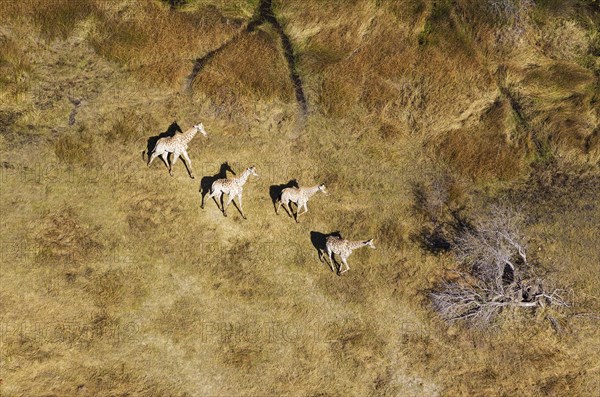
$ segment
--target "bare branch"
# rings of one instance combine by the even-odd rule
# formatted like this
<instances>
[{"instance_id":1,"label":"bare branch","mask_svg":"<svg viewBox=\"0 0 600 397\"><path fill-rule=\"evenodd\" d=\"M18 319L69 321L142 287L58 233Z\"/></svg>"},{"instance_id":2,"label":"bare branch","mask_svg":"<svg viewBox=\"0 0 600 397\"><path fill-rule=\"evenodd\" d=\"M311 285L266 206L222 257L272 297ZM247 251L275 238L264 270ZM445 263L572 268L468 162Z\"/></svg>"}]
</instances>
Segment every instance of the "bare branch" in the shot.
<instances>
[{"instance_id":1,"label":"bare branch","mask_svg":"<svg viewBox=\"0 0 600 397\"><path fill-rule=\"evenodd\" d=\"M443 282L438 289L431 294L433 308L447 321L465 320L477 326L487 326L506 308L539 308L547 306L568 307L569 303L564 297L565 291L557 289L548 292L540 279L533 277L532 268L528 261L524 236L521 231L523 218L520 214L509 207L493 206L482 218L473 223L474 227L462 230L454 240L452 248L461 267L462 276L460 282Z\"/></svg>"}]
</instances>

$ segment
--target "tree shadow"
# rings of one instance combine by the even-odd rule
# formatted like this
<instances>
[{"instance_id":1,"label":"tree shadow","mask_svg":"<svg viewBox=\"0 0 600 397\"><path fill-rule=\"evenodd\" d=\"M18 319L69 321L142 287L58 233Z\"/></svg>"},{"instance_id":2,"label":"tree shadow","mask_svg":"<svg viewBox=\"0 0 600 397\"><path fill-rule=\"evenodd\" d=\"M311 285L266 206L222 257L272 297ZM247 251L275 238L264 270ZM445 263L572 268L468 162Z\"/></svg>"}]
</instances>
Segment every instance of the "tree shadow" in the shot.
<instances>
[{"instance_id":1,"label":"tree shadow","mask_svg":"<svg viewBox=\"0 0 600 397\"><path fill-rule=\"evenodd\" d=\"M261 0L253 17L243 30L239 31L220 46L210 51L203 56L195 60L193 69L191 73L186 79L185 86L190 91L197 76L212 58L240 38L242 34L253 32L256 28L265 23L270 23L279 36L289 71L289 76L294 88L296 100L300 107L302 115L306 115L308 111L306 96L304 92L302 81L297 66L297 57L294 51L292 43L273 11L272 0Z\"/></svg>"},{"instance_id":2,"label":"tree shadow","mask_svg":"<svg viewBox=\"0 0 600 397\"><path fill-rule=\"evenodd\" d=\"M326 246L327 238L331 236L342 237L340 232L336 231L329 233L323 233L315 231L311 231L310 236L311 242L317 251L319 259L322 263L324 262L331 266L327 261L327 259L324 260L323 256L327 256L326 251L327 251ZM339 270L339 265L334 257L334 266L337 266ZM336 270L330 267L333 272L336 272Z\"/></svg>"},{"instance_id":3,"label":"tree shadow","mask_svg":"<svg viewBox=\"0 0 600 397\"><path fill-rule=\"evenodd\" d=\"M419 231L413 234L410 238L424 250L433 254L438 254L452 250L458 237L467 231L475 229L464 213L464 207L450 208L446 201L432 197L432 193L419 184L413 185L413 211L425 219ZM434 190L433 194L437 194Z\"/></svg>"},{"instance_id":4,"label":"tree shadow","mask_svg":"<svg viewBox=\"0 0 600 397\"><path fill-rule=\"evenodd\" d=\"M290 79L294 87L296 99L304 115L308 112L307 103L301 79L297 69L297 58L294 52L292 43L273 11L272 0L260 0L257 11L253 19L248 26L248 30L251 31L256 27L266 22L271 24L279 36L284 52L284 56L288 64L288 68L290 73Z\"/></svg>"},{"instance_id":5,"label":"tree shadow","mask_svg":"<svg viewBox=\"0 0 600 397\"><path fill-rule=\"evenodd\" d=\"M214 182L219 179L226 179L228 171L232 173L235 177L236 174L228 163L229 162L225 162L221 164L219 171L215 174L202 177L200 182L199 191L201 195L201 208L204 209L205 199L206 195L210 192L211 187ZM213 196L213 199L219 208L219 204L216 200ZM221 207L223 204L221 201Z\"/></svg>"},{"instance_id":6,"label":"tree shadow","mask_svg":"<svg viewBox=\"0 0 600 397\"><path fill-rule=\"evenodd\" d=\"M207 63L215 56L219 53L226 49L229 45L235 42L239 37L241 33L238 33L232 37L228 40L224 42L221 46L214 49L210 51L203 56L198 58L194 62L194 66L190 75L186 78L185 83L185 89L189 91L192 89L195 80L197 76L202 70ZM241 32L244 33L245 31Z\"/></svg>"},{"instance_id":7,"label":"tree shadow","mask_svg":"<svg viewBox=\"0 0 600 397\"><path fill-rule=\"evenodd\" d=\"M276 213L277 213L277 204L281 196L283 190L287 188L294 187L298 189L299 185L296 179L293 179L284 184L274 185L270 185L269 192L270 196ZM291 216L286 208L284 207L287 213Z\"/></svg>"},{"instance_id":8,"label":"tree shadow","mask_svg":"<svg viewBox=\"0 0 600 397\"><path fill-rule=\"evenodd\" d=\"M144 153L147 157L149 159L156 146L157 143L160 139L173 136L178 132L183 133L181 128L175 120L167 129L166 131L160 133L159 135L150 137L147 141L147 146L146 150L142 154L142 159L144 159Z\"/></svg>"}]
</instances>

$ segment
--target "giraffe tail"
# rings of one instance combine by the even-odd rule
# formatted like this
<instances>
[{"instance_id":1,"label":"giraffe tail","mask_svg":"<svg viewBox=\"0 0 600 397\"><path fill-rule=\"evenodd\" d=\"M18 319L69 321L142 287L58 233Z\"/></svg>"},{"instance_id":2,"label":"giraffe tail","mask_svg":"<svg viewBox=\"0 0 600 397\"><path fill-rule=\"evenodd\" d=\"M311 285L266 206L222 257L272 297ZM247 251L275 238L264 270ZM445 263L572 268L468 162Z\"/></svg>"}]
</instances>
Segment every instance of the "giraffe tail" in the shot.
<instances>
[{"instance_id":1,"label":"giraffe tail","mask_svg":"<svg viewBox=\"0 0 600 397\"><path fill-rule=\"evenodd\" d=\"M151 155L155 153L156 148L152 150L149 154L145 148L142 152L142 160L147 161L149 160Z\"/></svg>"}]
</instances>

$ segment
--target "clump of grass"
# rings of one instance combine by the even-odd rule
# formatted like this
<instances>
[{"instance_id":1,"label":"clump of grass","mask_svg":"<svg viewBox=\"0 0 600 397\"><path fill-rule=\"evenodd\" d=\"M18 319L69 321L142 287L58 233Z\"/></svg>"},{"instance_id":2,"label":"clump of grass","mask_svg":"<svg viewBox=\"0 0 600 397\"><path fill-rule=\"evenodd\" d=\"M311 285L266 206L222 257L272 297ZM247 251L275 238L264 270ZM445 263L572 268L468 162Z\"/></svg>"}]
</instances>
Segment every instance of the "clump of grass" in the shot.
<instances>
[{"instance_id":1,"label":"clump of grass","mask_svg":"<svg viewBox=\"0 0 600 397\"><path fill-rule=\"evenodd\" d=\"M142 27L134 21L126 21L106 19L101 21L97 27L96 34L90 38L90 43L97 53L105 58L123 65L127 64L131 57L131 53L140 50L148 41L148 36Z\"/></svg>"},{"instance_id":2,"label":"clump of grass","mask_svg":"<svg viewBox=\"0 0 600 397\"><path fill-rule=\"evenodd\" d=\"M104 246L101 240L100 231L99 227L90 226L83 223L74 208L68 207L55 212L47 214L42 220L41 230L37 238L37 242L40 248L39 254L41 261L46 262L58 263L64 265L80 264L90 256L98 253Z\"/></svg>"},{"instance_id":3,"label":"clump of grass","mask_svg":"<svg viewBox=\"0 0 600 397\"><path fill-rule=\"evenodd\" d=\"M193 2L190 0L160 0L164 3L167 4L173 9L174 9L187 6L188 5Z\"/></svg>"},{"instance_id":4,"label":"clump of grass","mask_svg":"<svg viewBox=\"0 0 600 397\"><path fill-rule=\"evenodd\" d=\"M34 23L39 26L42 37L49 40L60 39L64 40L72 33L78 23L95 14L97 10L95 3L91 0L48 0L50 1L36 2L32 8L33 12L32 14Z\"/></svg>"},{"instance_id":5,"label":"clump of grass","mask_svg":"<svg viewBox=\"0 0 600 397\"><path fill-rule=\"evenodd\" d=\"M530 118L528 122L536 137L536 145L548 153L553 152L572 159L576 159L583 154L589 153L595 149L591 138L595 132L592 126L596 124L594 113L594 94L595 84L592 74L587 70L573 63L567 63L563 61L535 69L526 74L521 91L529 96L529 100L525 101L524 112Z\"/></svg>"},{"instance_id":6,"label":"clump of grass","mask_svg":"<svg viewBox=\"0 0 600 397\"><path fill-rule=\"evenodd\" d=\"M476 128L463 128L456 131L450 131L443 136L439 136L440 141L436 141L432 147L434 151L455 168L458 173L476 180L491 179L507 180L517 177L525 167L525 159L528 153L528 142L526 137L515 137L507 136L505 131L509 129L512 115L508 104L497 100L481 117L481 126ZM469 146L465 144L468 140ZM514 141L510 141L511 137Z\"/></svg>"},{"instance_id":7,"label":"clump of grass","mask_svg":"<svg viewBox=\"0 0 600 397\"><path fill-rule=\"evenodd\" d=\"M28 90L30 83L30 75L32 71L31 62L21 47L13 40L8 37L0 35L0 92L6 92L16 96Z\"/></svg>"},{"instance_id":8,"label":"clump of grass","mask_svg":"<svg viewBox=\"0 0 600 397\"><path fill-rule=\"evenodd\" d=\"M422 46L426 45L428 42L429 37L432 32L433 28L432 27L432 23L428 18L425 23L421 32L419 33L418 38L418 44Z\"/></svg>"},{"instance_id":9,"label":"clump of grass","mask_svg":"<svg viewBox=\"0 0 600 397\"><path fill-rule=\"evenodd\" d=\"M131 110L124 112L120 115L116 117L111 127L106 134L106 140L110 142L124 143L128 143L140 137L145 136L156 126L156 120L149 114L143 114Z\"/></svg>"},{"instance_id":10,"label":"clump of grass","mask_svg":"<svg viewBox=\"0 0 600 397\"><path fill-rule=\"evenodd\" d=\"M323 83L319 100L323 110L327 115L342 117L346 115L357 105L361 92L361 87L357 82L355 78L357 70L354 68L354 73L340 74L337 67L332 67L327 69L323 75Z\"/></svg>"},{"instance_id":11,"label":"clump of grass","mask_svg":"<svg viewBox=\"0 0 600 397\"><path fill-rule=\"evenodd\" d=\"M129 225L129 230L133 233L141 236L150 231L160 227L165 222L174 222L182 214L182 209L177 203L171 202L164 197L146 196L137 196L132 198L126 219Z\"/></svg>"},{"instance_id":12,"label":"clump of grass","mask_svg":"<svg viewBox=\"0 0 600 397\"><path fill-rule=\"evenodd\" d=\"M476 180L482 180L492 178L503 180L507 180L517 177L523 169L523 153L519 153L517 149L507 143L504 136L496 132L476 131L469 130L450 133L437 144L439 154L447 161L452 164L457 172ZM464 144L468 139L469 145Z\"/></svg>"},{"instance_id":13,"label":"clump of grass","mask_svg":"<svg viewBox=\"0 0 600 397\"><path fill-rule=\"evenodd\" d=\"M541 49L551 58L561 60L581 60L587 52L590 46L591 39L586 31L580 24L573 20L560 20L551 26L544 29L540 34L539 40Z\"/></svg>"},{"instance_id":14,"label":"clump of grass","mask_svg":"<svg viewBox=\"0 0 600 397\"><path fill-rule=\"evenodd\" d=\"M288 68L278 38L267 30L260 30L254 33L244 35L213 57L197 77L194 83L194 89L208 96L215 104L233 104L242 100L277 100L289 102L293 99L293 86L290 80Z\"/></svg>"},{"instance_id":15,"label":"clump of grass","mask_svg":"<svg viewBox=\"0 0 600 397\"><path fill-rule=\"evenodd\" d=\"M67 133L59 137L54 144L54 152L59 161L69 165L93 165L97 160L95 157L96 151L96 145L98 140L85 126L81 126L76 133Z\"/></svg>"},{"instance_id":16,"label":"clump of grass","mask_svg":"<svg viewBox=\"0 0 600 397\"><path fill-rule=\"evenodd\" d=\"M110 314L114 313L114 309L126 305L130 307L135 306L141 302L147 291L142 278L135 268L125 268L117 267L115 263L108 263L112 267L103 271L97 271L87 277L83 288L90 296L96 306L102 310L106 310Z\"/></svg>"}]
</instances>

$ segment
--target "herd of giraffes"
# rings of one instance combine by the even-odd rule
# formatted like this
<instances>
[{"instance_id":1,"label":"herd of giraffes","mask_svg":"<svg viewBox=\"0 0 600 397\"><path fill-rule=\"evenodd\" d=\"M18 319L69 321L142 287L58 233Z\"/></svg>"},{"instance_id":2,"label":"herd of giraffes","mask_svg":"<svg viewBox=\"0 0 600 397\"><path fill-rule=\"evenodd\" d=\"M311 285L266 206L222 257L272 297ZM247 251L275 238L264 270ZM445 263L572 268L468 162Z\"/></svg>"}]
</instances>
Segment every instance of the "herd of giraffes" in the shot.
<instances>
[{"instance_id":1,"label":"herd of giraffes","mask_svg":"<svg viewBox=\"0 0 600 397\"><path fill-rule=\"evenodd\" d=\"M194 179L191 161L187 152L187 146L199 131L206 138L207 134L201 122L184 132L177 132L172 136L163 137L157 140L155 146L149 155L148 168L159 155L167 167L171 176L173 176L173 166L181 155L190 177ZM232 202L238 207L243 219L247 219L242 207L242 197L243 187L250 176L259 177L255 166L250 166L238 177L229 179L225 177L214 180L209 187L209 199L213 198L218 207L221 202L220 210L227 218L227 208ZM319 248L319 258L322 262L325 250L327 254L327 262L331 269L339 275L351 269L346 261L354 249L365 247L375 249L373 239L354 241L349 241L336 234L326 236L324 247ZM307 201L318 192L328 195L325 184L320 184L313 187L285 187L276 198L275 211L277 215L282 205L289 216L294 218L297 224L299 215L308 213ZM336 268L335 254L340 257L342 263ZM293 217L292 202L296 207L296 213ZM201 208L204 209L204 194L202 198ZM170 153L172 155L170 163L168 158ZM228 197L225 203L224 194ZM234 201L237 197L237 206ZM305 211L300 213L301 208Z\"/></svg>"}]
</instances>

